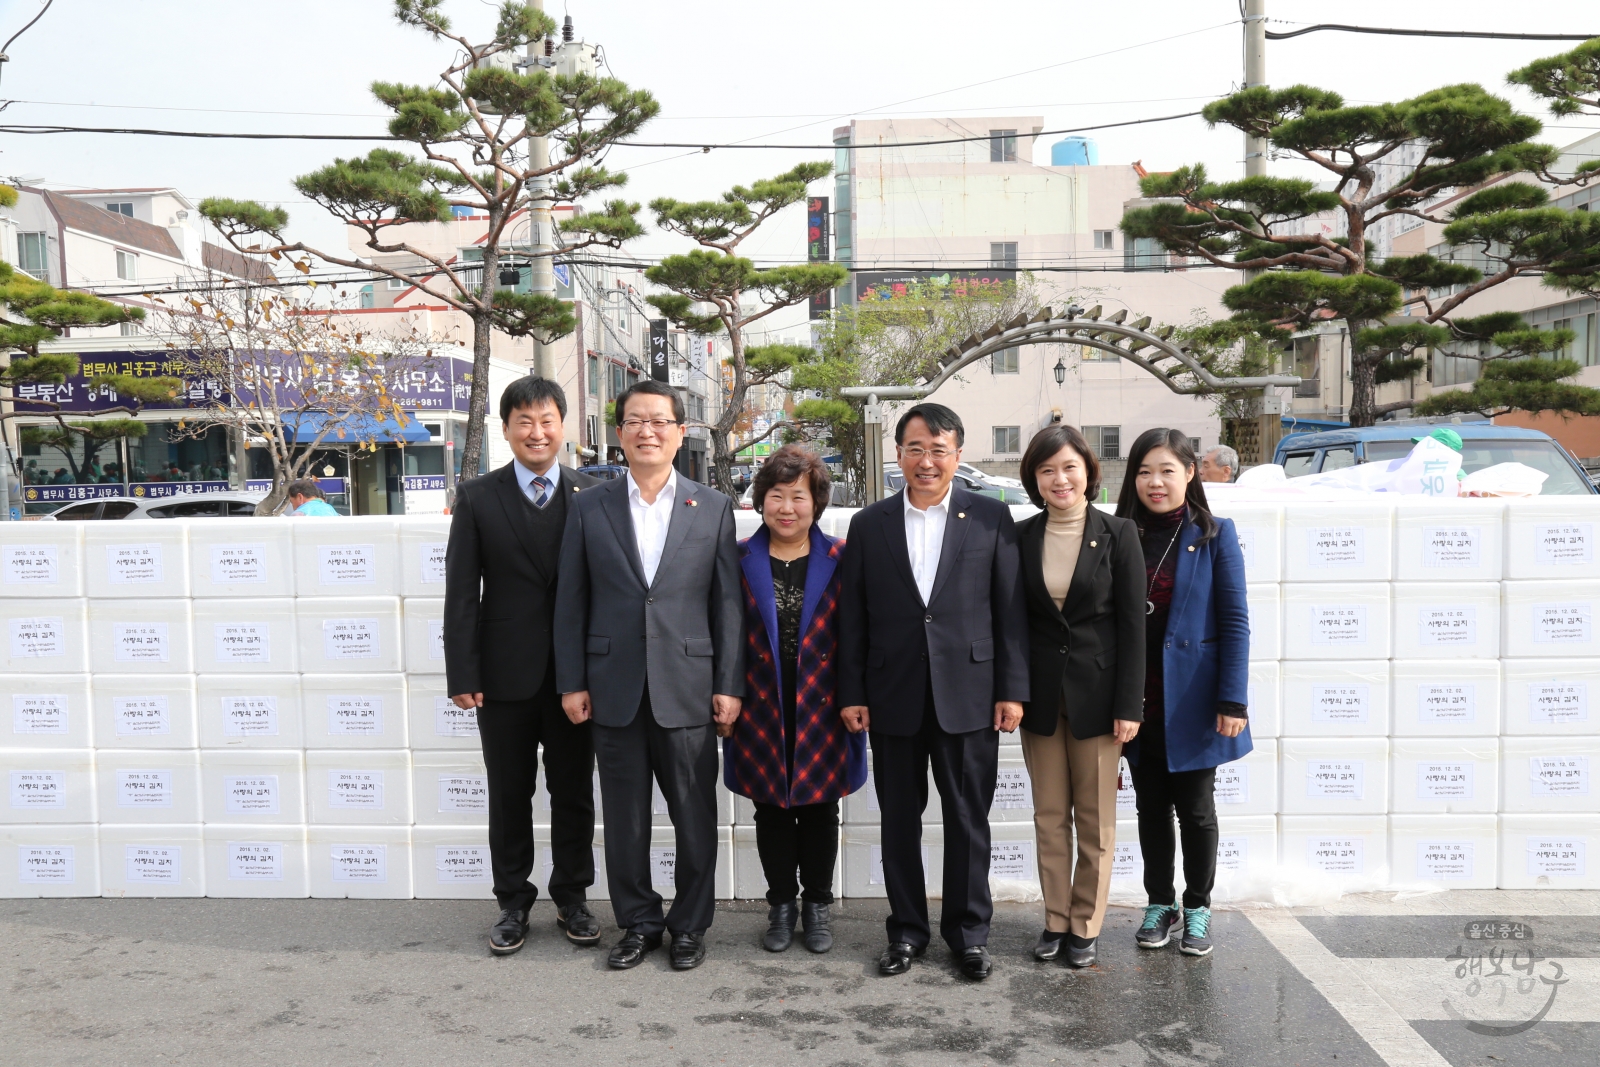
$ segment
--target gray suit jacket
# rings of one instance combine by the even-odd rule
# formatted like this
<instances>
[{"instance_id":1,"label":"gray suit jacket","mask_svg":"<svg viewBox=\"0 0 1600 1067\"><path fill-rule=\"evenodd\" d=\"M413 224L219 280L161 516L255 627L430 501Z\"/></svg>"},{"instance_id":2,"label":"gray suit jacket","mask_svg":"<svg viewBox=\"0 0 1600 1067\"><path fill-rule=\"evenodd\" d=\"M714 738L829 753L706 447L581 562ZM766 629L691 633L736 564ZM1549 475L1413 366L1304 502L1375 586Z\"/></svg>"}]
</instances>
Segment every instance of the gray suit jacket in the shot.
<instances>
[{"instance_id":1,"label":"gray suit jacket","mask_svg":"<svg viewBox=\"0 0 1600 1067\"><path fill-rule=\"evenodd\" d=\"M628 726L638 711L647 677L656 722L665 727L701 726L710 722L712 694L741 695L744 691L744 643L740 564L731 499L680 474L664 549L654 582L647 586L630 515L627 477L617 478L571 498L561 552L556 607L556 684L561 693L589 691L595 723L610 727Z\"/></svg>"}]
</instances>

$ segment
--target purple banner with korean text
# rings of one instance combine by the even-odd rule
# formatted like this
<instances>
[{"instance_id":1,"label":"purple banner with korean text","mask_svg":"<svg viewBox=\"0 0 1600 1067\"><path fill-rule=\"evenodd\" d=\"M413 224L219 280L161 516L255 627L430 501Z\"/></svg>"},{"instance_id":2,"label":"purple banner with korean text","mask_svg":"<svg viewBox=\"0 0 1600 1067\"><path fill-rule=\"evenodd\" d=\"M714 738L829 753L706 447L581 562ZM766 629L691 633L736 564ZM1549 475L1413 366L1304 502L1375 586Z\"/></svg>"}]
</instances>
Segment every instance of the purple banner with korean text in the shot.
<instances>
[{"instance_id":1,"label":"purple banner with korean text","mask_svg":"<svg viewBox=\"0 0 1600 1067\"><path fill-rule=\"evenodd\" d=\"M228 491L231 487L227 481L199 481L183 482L153 482L133 483L127 487L128 495L139 498L156 499L186 494L199 494Z\"/></svg>"},{"instance_id":2,"label":"purple banner with korean text","mask_svg":"<svg viewBox=\"0 0 1600 1067\"><path fill-rule=\"evenodd\" d=\"M338 495L346 493L346 479L342 477L320 477L315 480L324 493L330 495ZM271 479L251 479L246 481L245 486L246 491L253 492L267 493L271 491L272 483Z\"/></svg>"},{"instance_id":3,"label":"purple banner with korean text","mask_svg":"<svg viewBox=\"0 0 1600 1067\"><path fill-rule=\"evenodd\" d=\"M69 485L30 485L22 488L23 499L27 504L44 503L66 503L114 497L121 497L127 495L127 486L120 483Z\"/></svg>"}]
</instances>

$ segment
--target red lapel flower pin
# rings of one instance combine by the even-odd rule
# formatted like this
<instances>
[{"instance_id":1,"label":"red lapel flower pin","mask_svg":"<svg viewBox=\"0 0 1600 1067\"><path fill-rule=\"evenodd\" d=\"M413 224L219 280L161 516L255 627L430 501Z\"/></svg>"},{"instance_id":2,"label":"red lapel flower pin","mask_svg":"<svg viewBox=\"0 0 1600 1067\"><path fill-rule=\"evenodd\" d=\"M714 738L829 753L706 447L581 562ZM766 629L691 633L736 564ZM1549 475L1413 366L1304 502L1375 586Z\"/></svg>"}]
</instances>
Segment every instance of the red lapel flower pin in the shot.
<instances>
[{"instance_id":1,"label":"red lapel flower pin","mask_svg":"<svg viewBox=\"0 0 1600 1067\"><path fill-rule=\"evenodd\" d=\"M698 501L694 498L690 498L685 501L685 506L690 507L695 507L698 505Z\"/></svg>"}]
</instances>

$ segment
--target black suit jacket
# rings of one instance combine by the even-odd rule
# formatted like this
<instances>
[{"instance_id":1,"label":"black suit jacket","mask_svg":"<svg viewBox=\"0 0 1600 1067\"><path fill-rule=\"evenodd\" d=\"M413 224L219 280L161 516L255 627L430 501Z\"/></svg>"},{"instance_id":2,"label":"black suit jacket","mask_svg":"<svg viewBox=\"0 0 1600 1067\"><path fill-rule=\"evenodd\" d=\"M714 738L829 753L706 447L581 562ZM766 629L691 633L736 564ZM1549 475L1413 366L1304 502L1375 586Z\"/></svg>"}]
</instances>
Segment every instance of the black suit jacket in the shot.
<instances>
[{"instance_id":1,"label":"black suit jacket","mask_svg":"<svg viewBox=\"0 0 1600 1067\"><path fill-rule=\"evenodd\" d=\"M1047 513L1025 519L1018 528L1029 635L1032 701L1025 709L1022 728L1038 735L1052 736L1064 706L1072 736L1080 740L1112 733L1114 718L1142 723L1145 674L1145 628L1146 574L1139 532L1132 520L1109 515L1091 504L1087 512L1083 542L1063 608L1058 610L1044 582L1042 555Z\"/></svg>"},{"instance_id":2,"label":"black suit jacket","mask_svg":"<svg viewBox=\"0 0 1600 1067\"><path fill-rule=\"evenodd\" d=\"M533 698L542 683L552 655L552 638L562 527L556 525L551 544L536 544L526 516L525 496L517 482L513 463L458 485L447 549L444 636L448 693L483 693L486 699L510 701ZM558 484L569 512L578 491L603 483L563 466Z\"/></svg>"},{"instance_id":3,"label":"black suit jacket","mask_svg":"<svg viewBox=\"0 0 1600 1067\"><path fill-rule=\"evenodd\" d=\"M1009 509L1002 503L953 486L939 563L929 602L924 605L914 580L906 542L903 494L898 494L862 510L852 520L841 570L839 706L867 705L872 730L891 735L912 736L922 725L929 678L937 721L947 733L960 733L992 727L994 702L1028 700L1027 626L1020 588L1017 534Z\"/></svg>"}]
</instances>

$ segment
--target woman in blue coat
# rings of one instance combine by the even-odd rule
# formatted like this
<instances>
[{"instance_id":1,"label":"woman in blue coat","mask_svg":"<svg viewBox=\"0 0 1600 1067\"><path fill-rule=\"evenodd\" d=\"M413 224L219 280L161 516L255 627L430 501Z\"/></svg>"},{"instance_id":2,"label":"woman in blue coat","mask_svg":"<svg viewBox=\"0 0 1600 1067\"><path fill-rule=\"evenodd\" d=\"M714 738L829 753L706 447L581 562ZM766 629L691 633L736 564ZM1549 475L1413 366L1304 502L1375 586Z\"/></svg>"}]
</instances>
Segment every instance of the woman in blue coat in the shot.
<instances>
[{"instance_id":1,"label":"woman in blue coat","mask_svg":"<svg viewBox=\"0 0 1600 1067\"><path fill-rule=\"evenodd\" d=\"M1141 948L1162 948L1181 921L1180 951L1190 956L1210 954L1210 895L1215 879L1218 827L1213 791L1216 766L1244 757L1253 749L1247 722L1249 631L1243 556L1232 520L1212 516L1186 434L1160 427L1141 434L1132 447L1116 513L1138 525L1145 558L1147 582L1145 724L1126 752L1132 767L1148 906L1135 939ZM1183 847L1185 888L1180 913L1174 888L1175 864L1174 813Z\"/></svg>"}]
</instances>

